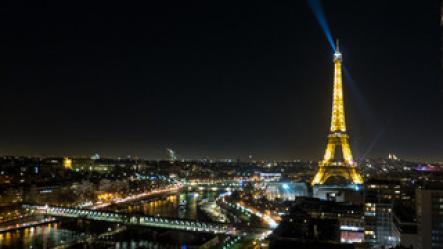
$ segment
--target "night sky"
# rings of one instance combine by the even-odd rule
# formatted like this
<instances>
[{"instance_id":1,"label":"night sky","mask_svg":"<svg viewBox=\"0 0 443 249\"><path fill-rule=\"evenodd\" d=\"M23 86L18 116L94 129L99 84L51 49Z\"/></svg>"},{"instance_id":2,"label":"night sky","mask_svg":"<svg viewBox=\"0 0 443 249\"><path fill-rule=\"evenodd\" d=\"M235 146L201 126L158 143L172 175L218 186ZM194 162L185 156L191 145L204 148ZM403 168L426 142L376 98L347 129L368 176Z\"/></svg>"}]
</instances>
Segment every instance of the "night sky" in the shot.
<instances>
[{"instance_id":1,"label":"night sky","mask_svg":"<svg viewBox=\"0 0 443 249\"><path fill-rule=\"evenodd\" d=\"M288 3L227 1L144 1L144 5L123 5L125 1L68 5L59 1L31 6L1 6L0 11L1 29L0 44L0 155L89 155L96 152L111 157L131 155L154 159L165 158L165 147L174 148L181 158L246 158L251 154L256 159L300 159L319 160L324 152L330 119L333 74L332 51L324 33L306 1L299 0ZM323 0L323 5L332 35L339 38L345 66L352 78L345 78L345 96L347 121L354 157L386 157L390 151L402 158L424 160L443 160L443 86L440 82L440 1L385 1Z\"/></svg>"}]
</instances>

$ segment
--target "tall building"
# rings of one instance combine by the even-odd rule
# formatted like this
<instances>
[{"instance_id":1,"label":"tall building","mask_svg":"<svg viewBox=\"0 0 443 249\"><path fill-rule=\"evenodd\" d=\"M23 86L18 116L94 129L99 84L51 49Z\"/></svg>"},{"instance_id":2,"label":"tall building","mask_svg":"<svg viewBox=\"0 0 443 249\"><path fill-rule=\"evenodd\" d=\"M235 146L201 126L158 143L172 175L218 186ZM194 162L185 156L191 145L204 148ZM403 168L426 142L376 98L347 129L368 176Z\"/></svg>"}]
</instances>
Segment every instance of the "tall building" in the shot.
<instances>
[{"instance_id":1,"label":"tall building","mask_svg":"<svg viewBox=\"0 0 443 249\"><path fill-rule=\"evenodd\" d=\"M167 148L166 148L168 159L171 162L175 162L177 159L176 152L174 150Z\"/></svg>"},{"instance_id":2,"label":"tall building","mask_svg":"<svg viewBox=\"0 0 443 249\"><path fill-rule=\"evenodd\" d=\"M394 223L394 215L393 211L394 207L394 201L398 201L401 200L401 187L400 182L396 181L382 180L372 180L366 182L365 191L365 204L364 208L365 224L365 240L376 247L394 247L400 243L400 239Z\"/></svg>"},{"instance_id":3,"label":"tall building","mask_svg":"<svg viewBox=\"0 0 443 249\"><path fill-rule=\"evenodd\" d=\"M329 134L327 138L327 144L324 156L322 161L320 161L318 170L312 181L312 186L331 185L359 185L363 184L363 179L357 171L356 168L356 164L353 159L346 127L344 107L343 85L342 78L342 55L339 49L338 41L334 55L334 73L333 96L331 122Z\"/></svg>"},{"instance_id":4,"label":"tall building","mask_svg":"<svg viewBox=\"0 0 443 249\"><path fill-rule=\"evenodd\" d=\"M443 248L443 187L438 188L416 189L416 201L417 223L417 228L418 236L417 245L413 248L424 249L439 249Z\"/></svg>"},{"instance_id":5,"label":"tall building","mask_svg":"<svg viewBox=\"0 0 443 249\"><path fill-rule=\"evenodd\" d=\"M356 248L356 247L344 244L361 244L364 240L364 225L363 210L361 205L352 205L330 201L321 200L314 198L297 198L292 204L288 214L284 216L278 228L274 232L278 240L289 240L298 243L277 246L274 248L337 248L333 245L342 245L338 248Z\"/></svg>"}]
</instances>

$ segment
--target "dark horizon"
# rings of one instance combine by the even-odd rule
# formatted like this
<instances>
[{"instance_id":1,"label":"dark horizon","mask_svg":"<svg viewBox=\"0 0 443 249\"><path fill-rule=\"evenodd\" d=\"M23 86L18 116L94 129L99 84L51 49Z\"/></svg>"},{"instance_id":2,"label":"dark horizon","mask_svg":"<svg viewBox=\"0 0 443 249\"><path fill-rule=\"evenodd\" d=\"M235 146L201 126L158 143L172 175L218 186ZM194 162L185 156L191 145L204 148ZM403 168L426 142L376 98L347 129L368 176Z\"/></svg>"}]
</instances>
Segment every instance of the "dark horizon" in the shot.
<instances>
[{"instance_id":1,"label":"dark horizon","mask_svg":"<svg viewBox=\"0 0 443 249\"><path fill-rule=\"evenodd\" d=\"M124 6L107 2L86 8L62 3L48 3L30 8L18 6L0 8L2 21L0 81L3 87L0 102L0 155L77 155L88 156L95 153L111 157L130 155L154 159L165 158L165 148L173 148L181 158L246 158L251 154L255 160L320 160L324 153L330 120L333 69L331 49L325 36L306 1L297 1L286 5L274 3L239 3L235 5L199 2L167 4L157 3L134 6ZM333 37L339 38L345 67L353 79L344 78L345 111L354 159L384 157L389 153L395 153L401 158L419 161L443 161L443 87L441 80L440 0L421 3L373 1L363 3L342 0L322 2Z\"/></svg>"}]
</instances>

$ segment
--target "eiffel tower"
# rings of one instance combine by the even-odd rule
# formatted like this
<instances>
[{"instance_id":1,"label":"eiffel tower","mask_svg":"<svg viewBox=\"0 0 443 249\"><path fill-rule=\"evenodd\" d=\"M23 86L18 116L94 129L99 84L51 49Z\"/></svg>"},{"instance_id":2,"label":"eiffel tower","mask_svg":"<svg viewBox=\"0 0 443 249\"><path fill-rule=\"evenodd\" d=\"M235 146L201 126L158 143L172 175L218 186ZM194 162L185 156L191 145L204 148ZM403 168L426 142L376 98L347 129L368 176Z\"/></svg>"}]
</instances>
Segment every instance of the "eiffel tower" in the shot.
<instances>
[{"instance_id":1,"label":"eiffel tower","mask_svg":"<svg viewBox=\"0 0 443 249\"><path fill-rule=\"evenodd\" d=\"M334 64L335 68L334 75L332 113L330 131L327 140L326 150L322 161L319 162L319 168L315 176L312 181L312 185L335 184L363 184L363 180L359 173L357 172L356 167L348 141L349 137L346 130L343 93L342 78L342 55L339 49L339 45L337 40L336 49L334 56Z\"/></svg>"}]
</instances>

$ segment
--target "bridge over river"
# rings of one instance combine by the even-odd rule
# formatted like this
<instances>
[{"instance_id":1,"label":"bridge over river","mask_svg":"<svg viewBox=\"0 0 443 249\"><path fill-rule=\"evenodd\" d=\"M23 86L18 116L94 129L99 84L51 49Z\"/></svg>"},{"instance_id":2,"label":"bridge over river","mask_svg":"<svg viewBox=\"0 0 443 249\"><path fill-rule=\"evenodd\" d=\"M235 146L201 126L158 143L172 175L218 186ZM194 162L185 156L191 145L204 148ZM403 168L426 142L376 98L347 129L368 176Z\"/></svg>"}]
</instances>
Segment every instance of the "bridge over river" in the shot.
<instances>
[{"instance_id":1,"label":"bridge over river","mask_svg":"<svg viewBox=\"0 0 443 249\"><path fill-rule=\"evenodd\" d=\"M137 225L158 228L178 230L186 231L211 233L218 234L227 234L234 235L239 232L234 227L227 224L215 223L192 220L151 216L134 215L125 213L118 213L114 212L72 208L68 208L45 206L34 206L24 205L23 208L31 209L40 214L56 217L76 218L110 222L131 225Z\"/></svg>"}]
</instances>

